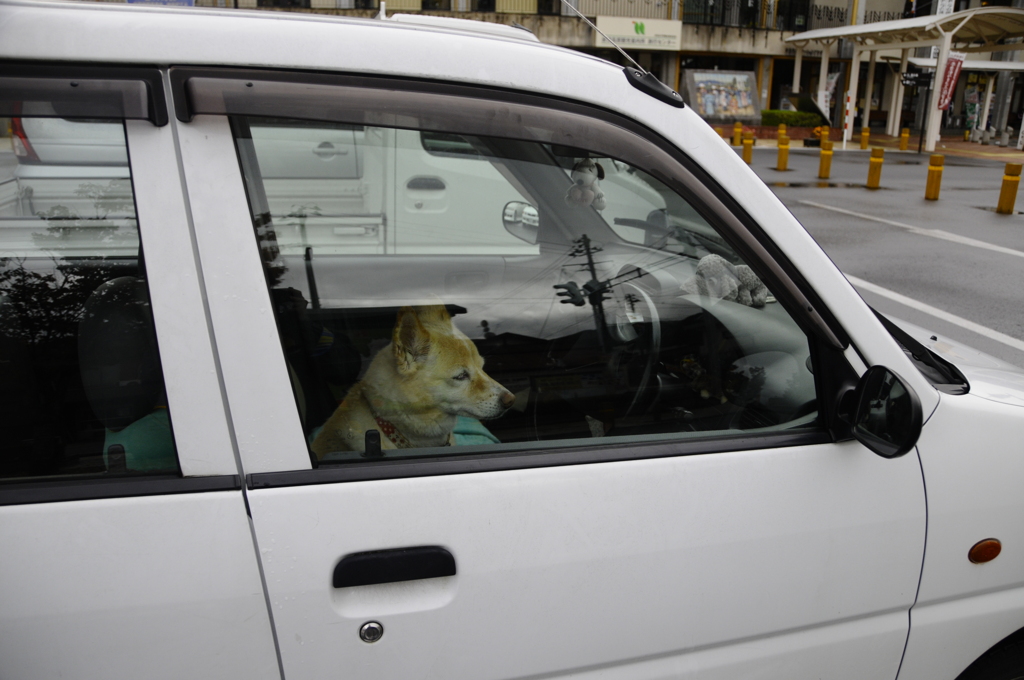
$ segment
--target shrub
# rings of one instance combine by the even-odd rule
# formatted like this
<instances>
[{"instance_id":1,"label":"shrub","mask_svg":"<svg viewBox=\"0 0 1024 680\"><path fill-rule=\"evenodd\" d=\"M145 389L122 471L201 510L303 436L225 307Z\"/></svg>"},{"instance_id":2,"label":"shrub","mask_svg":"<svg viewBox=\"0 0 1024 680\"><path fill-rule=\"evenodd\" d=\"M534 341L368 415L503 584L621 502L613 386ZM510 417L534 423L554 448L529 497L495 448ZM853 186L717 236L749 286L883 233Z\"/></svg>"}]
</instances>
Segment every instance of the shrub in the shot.
<instances>
[{"instance_id":1,"label":"shrub","mask_svg":"<svg viewBox=\"0 0 1024 680\"><path fill-rule=\"evenodd\" d=\"M785 124L789 127L815 127L823 124L823 119L819 114L806 112L779 110L762 110L762 126L776 126L780 124Z\"/></svg>"}]
</instances>

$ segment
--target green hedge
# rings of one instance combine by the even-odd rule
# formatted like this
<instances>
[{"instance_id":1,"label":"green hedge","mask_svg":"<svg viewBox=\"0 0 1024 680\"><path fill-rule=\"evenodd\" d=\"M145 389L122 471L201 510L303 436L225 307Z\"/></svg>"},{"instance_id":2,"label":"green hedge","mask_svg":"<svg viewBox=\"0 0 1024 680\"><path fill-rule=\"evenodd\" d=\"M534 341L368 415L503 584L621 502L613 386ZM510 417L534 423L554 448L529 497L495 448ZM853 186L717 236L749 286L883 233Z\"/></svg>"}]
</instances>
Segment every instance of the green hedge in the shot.
<instances>
[{"instance_id":1,"label":"green hedge","mask_svg":"<svg viewBox=\"0 0 1024 680\"><path fill-rule=\"evenodd\" d=\"M785 124L789 127L815 127L823 124L824 122L820 114L796 111L776 110L762 110L762 126L776 126L780 124Z\"/></svg>"}]
</instances>

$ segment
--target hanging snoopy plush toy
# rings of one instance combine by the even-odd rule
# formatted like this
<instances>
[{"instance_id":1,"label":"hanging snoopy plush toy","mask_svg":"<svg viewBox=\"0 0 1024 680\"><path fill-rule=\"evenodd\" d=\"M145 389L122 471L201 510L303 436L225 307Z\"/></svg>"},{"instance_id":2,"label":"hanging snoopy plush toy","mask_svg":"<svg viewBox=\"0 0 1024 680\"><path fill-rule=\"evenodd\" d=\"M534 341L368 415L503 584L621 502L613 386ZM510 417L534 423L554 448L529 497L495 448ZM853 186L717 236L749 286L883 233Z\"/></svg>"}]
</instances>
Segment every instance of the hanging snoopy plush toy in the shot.
<instances>
[{"instance_id":1,"label":"hanging snoopy plush toy","mask_svg":"<svg viewBox=\"0 0 1024 680\"><path fill-rule=\"evenodd\" d=\"M573 184L566 193L565 200L568 205L578 207L592 206L595 210L603 210L606 206L604 193L600 187L599 181L604 179L605 175L603 167L592 159L585 158L576 163L571 173Z\"/></svg>"}]
</instances>

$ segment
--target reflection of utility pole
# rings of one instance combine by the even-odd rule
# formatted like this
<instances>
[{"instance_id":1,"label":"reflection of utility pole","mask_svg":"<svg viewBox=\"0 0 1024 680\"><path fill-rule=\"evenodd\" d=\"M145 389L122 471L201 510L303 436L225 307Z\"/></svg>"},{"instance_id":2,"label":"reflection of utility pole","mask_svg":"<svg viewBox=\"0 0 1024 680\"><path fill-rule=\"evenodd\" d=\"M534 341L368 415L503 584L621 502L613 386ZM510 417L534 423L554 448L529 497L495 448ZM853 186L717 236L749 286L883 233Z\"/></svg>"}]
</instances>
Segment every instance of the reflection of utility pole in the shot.
<instances>
[{"instance_id":1,"label":"reflection of utility pole","mask_svg":"<svg viewBox=\"0 0 1024 680\"><path fill-rule=\"evenodd\" d=\"M603 301L606 297L606 292L609 288L608 282L599 282L593 257L593 252L600 252L601 248L593 247L588 236L584 234L577 242L577 246L570 255L574 256L585 255L587 259L587 268L592 279L583 285L583 290L587 295L593 311L595 325L602 351L608 351L606 339L607 331L603 306Z\"/></svg>"},{"instance_id":2,"label":"reflection of utility pole","mask_svg":"<svg viewBox=\"0 0 1024 680\"><path fill-rule=\"evenodd\" d=\"M569 257L587 256L586 268L591 276L590 280L580 288L575 282L570 281L564 284L557 284L553 287L559 291L557 295L564 298L560 302L582 307L589 301L593 310L595 325L599 338L602 351L607 351L609 344L603 303L612 287L631 280L641 278L646 273L639 269L601 281L599 281L592 253L601 252L602 248L592 246L589 238L584 234L581 238L575 241L573 249L568 253ZM627 295L626 300L630 307L630 311L635 311L635 305L640 299L632 295Z\"/></svg>"}]
</instances>

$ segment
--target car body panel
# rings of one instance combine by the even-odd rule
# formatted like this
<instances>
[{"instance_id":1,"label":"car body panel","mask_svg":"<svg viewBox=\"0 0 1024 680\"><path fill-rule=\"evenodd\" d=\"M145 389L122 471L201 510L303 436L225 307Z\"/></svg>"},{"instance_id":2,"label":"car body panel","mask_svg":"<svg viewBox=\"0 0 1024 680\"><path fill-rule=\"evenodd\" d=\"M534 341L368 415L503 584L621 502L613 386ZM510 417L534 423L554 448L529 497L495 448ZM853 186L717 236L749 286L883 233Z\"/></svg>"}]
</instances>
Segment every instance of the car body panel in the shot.
<instances>
[{"instance_id":1,"label":"car body panel","mask_svg":"<svg viewBox=\"0 0 1024 680\"><path fill-rule=\"evenodd\" d=\"M968 395L944 395L933 417L936 426L924 428L919 444L929 504L928 540L917 603L911 611L912 632L907 650L906 671L900 678L932 678L939 669L954 674L967 667L986 648L1024 625L1024 548L1024 509L1020 501L1020 480L1024 474L1024 410L1020 406L994 403L989 399ZM969 561L968 552L975 543L994 537L1002 543L1002 553L989 563L975 564ZM992 617L983 617L982 611L992 611ZM919 620L921 625L920 636L915 636Z\"/></svg>"},{"instance_id":2,"label":"car body panel","mask_svg":"<svg viewBox=\"0 0 1024 680\"><path fill-rule=\"evenodd\" d=\"M145 675L152 678L221 677L280 678L262 583L241 492L221 492L19 505L0 507L0 540L5 548L0 567L0 651L5 677L67 677L104 679Z\"/></svg>"},{"instance_id":3,"label":"car body panel","mask_svg":"<svg viewBox=\"0 0 1024 680\"><path fill-rule=\"evenodd\" d=\"M359 669L359 677L506 678L570 674L605 665L629 666L633 678L658 677L659 666L638 663L647 658L672 657L677 677L703 677L705 671L737 672L747 664L742 653L727 663L725 649L755 638L765 677L866 677L864 667L836 667L829 659L872 656L873 677L894 677L905 639L906 609L914 600L923 542L924 503L917 456L887 462L854 442L526 470L250 490L249 494L287 677L316 678L344 664ZM455 556L457 575L428 581L332 589L333 568L346 554L416 545L441 545ZM357 632L367 619L381 622L386 632L380 642L367 646ZM704 648L721 648L721 655L689 655Z\"/></svg>"}]
</instances>

